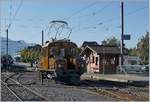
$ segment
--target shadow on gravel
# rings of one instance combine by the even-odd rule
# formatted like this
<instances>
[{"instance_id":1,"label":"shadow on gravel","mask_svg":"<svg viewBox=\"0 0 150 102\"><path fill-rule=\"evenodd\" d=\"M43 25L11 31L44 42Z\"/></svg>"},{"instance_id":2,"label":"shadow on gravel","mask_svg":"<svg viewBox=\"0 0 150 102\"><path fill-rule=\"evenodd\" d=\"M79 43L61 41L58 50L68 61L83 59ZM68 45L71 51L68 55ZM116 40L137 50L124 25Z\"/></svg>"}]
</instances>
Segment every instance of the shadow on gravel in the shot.
<instances>
[{"instance_id":1,"label":"shadow on gravel","mask_svg":"<svg viewBox=\"0 0 150 102\"><path fill-rule=\"evenodd\" d=\"M133 82L128 82L129 85L132 85L138 87L142 87L149 86L149 81L131 81Z\"/></svg>"},{"instance_id":2,"label":"shadow on gravel","mask_svg":"<svg viewBox=\"0 0 150 102\"><path fill-rule=\"evenodd\" d=\"M56 84L60 84L70 86L74 86L89 87L98 87L113 88L118 87L122 88L126 88L130 86L141 87L145 87L149 85L149 82L147 81L142 81L130 82L124 83L126 82L117 82L113 81L101 80L81 80L77 83L68 81L69 80L58 80L56 79L54 80Z\"/></svg>"}]
</instances>

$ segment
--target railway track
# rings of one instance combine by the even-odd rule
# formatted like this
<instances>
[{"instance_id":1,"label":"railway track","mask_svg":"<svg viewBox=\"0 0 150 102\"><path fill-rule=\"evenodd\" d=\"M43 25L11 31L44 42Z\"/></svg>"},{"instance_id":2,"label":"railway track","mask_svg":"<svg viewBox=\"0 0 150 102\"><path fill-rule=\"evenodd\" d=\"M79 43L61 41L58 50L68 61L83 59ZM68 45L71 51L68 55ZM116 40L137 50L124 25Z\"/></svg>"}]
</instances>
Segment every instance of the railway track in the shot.
<instances>
[{"instance_id":1,"label":"railway track","mask_svg":"<svg viewBox=\"0 0 150 102\"><path fill-rule=\"evenodd\" d=\"M92 90L100 94L106 95L111 97L116 98L120 101L136 101L134 100L141 101L148 101L148 97L142 96L138 96L140 95L135 94L135 90L137 93L138 89L137 91L138 88L133 86L127 85L129 86L124 85L126 86L123 85L122 83L123 87L127 86L126 87L129 87L132 91L133 92L129 91L128 90L127 92L125 87L124 89L125 90L120 90L123 88L119 87L121 86L119 83L117 87L117 83L115 83L114 87L105 88L99 87L98 86L99 83L96 83L92 81L84 81L84 84L90 86ZM139 91L141 91L140 89Z\"/></svg>"},{"instance_id":2,"label":"railway track","mask_svg":"<svg viewBox=\"0 0 150 102\"><path fill-rule=\"evenodd\" d=\"M18 101L48 101L49 99L40 94L35 91L24 85L12 78L12 76L16 76L14 75L10 75L8 78L6 75L2 74L2 77L5 77L5 80L1 80L1 81L6 88L16 97Z\"/></svg>"},{"instance_id":3,"label":"railway track","mask_svg":"<svg viewBox=\"0 0 150 102\"><path fill-rule=\"evenodd\" d=\"M81 90L86 92L87 93L98 95L102 95L114 98L119 100L120 101L148 101L148 97L141 95L136 94L137 91L141 92L143 91L147 91L142 88L141 90L139 87L134 87L132 84L132 86L126 83L109 82L108 84L108 82L104 82L100 83L92 81L87 81L87 80L80 83L82 84L77 86L71 85L72 86L68 85L65 85L67 84L62 82L57 84L61 84L66 86L60 86L66 88L70 88L81 89ZM55 86L54 86L52 87L57 87Z\"/></svg>"},{"instance_id":4,"label":"railway track","mask_svg":"<svg viewBox=\"0 0 150 102\"><path fill-rule=\"evenodd\" d=\"M20 101L20 100L25 101L43 101L50 100L45 97L48 97L53 100L53 95L44 97L40 94L38 93L42 92L35 89L37 88L33 88L36 87L40 89L42 86L44 89L45 93L44 92L41 94L45 94L46 92L45 89L48 88L53 89L53 88L57 90L58 89L71 90L78 91L80 90L81 92L101 97L110 97L110 100L115 99L113 100L124 101L148 101L148 97L141 95L135 93L142 92L144 92L148 90L140 87L139 88L125 84L111 83L107 84L109 83L101 82L101 83L93 81L86 80L84 81L79 85L69 85L65 83L61 82L47 82L41 85L41 84L30 83L29 79L31 79L32 78L33 74L29 73L15 73L13 74L6 76L8 74L2 74L3 80L2 84L9 88L10 92L16 97L18 97L17 100ZM22 95L23 92L26 95ZM34 81L35 78L32 79ZM33 91L33 90L37 90L35 91L37 92ZM24 81L25 80L27 81Z\"/></svg>"},{"instance_id":5,"label":"railway track","mask_svg":"<svg viewBox=\"0 0 150 102\"><path fill-rule=\"evenodd\" d=\"M68 86L70 85L66 86L63 86L61 87L68 88L81 89L79 90L87 93L102 96L100 95L105 96L107 96L118 100L119 101L125 100L128 101L132 101L127 98L125 98L125 97L113 92L113 91L108 90L101 88L101 89L97 87L95 87L96 85L94 82L90 81L90 83L85 81L83 82L81 83L83 84L76 86ZM60 82L62 83L58 83L61 84L66 85L66 83ZM56 87L55 85L54 87ZM133 98L132 100L134 100Z\"/></svg>"},{"instance_id":6,"label":"railway track","mask_svg":"<svg viewBox=\"0 0 150 102\"><path fill-rule=\"evenodd\" d=\"M22 100L13 90L8 87L8 84L1 80L2 85L3 85L12 93L15 98L17 98L17 101L22 101Z\"/></svg>"}]
</instances>

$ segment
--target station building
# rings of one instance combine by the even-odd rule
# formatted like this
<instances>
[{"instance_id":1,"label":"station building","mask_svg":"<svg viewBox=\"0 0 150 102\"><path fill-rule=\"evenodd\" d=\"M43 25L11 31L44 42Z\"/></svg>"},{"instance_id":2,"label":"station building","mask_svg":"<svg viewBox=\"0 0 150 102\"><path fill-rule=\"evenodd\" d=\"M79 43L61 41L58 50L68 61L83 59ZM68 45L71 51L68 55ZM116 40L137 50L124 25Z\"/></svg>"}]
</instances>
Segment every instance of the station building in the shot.
<instances>
[{"instance_id":1,"label":"station building","mask_svg":"<svg viewBox=\"0 0 150 102\"><path fill-rule=\"evenodd\" d=\"M120 49L118 47L114 46L98 45L91 45L84 47L84 48L80 54L86 62L87 72L88 73L96 73L107 74L111 74L116 73L117 67L119 65Z\"/></svg>"}]
</instances>

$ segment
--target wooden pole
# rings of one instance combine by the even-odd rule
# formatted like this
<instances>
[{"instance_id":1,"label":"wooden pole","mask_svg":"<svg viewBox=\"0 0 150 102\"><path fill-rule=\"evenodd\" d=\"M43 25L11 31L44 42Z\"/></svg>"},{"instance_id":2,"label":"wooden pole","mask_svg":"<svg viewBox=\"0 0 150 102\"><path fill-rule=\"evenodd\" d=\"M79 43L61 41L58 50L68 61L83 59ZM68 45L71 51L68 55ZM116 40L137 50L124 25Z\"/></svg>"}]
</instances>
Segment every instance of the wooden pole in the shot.
<instances>
[{"instance_id":1,"label":"wooden pole","mask_svg":"<svg viewBox=\"0 0 150 102\"><path fill-rule=\"evenodd\" d=\"M124 38L123 40L124 32L124 4L122 0L121 3L121 26L122 24L121 29L121 65L123 65L123 62L124 58L123 60L124 50Z\"/></svg>"}]
</instances>

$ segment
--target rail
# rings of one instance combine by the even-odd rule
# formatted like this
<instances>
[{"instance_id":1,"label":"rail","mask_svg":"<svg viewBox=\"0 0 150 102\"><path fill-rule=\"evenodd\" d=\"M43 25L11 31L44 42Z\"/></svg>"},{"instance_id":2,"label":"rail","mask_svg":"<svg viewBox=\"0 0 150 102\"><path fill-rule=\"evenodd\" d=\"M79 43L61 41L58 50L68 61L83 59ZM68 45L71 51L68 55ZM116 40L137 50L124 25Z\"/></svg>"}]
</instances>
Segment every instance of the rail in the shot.
<instances>
[{"instance_id":1,"label":"rail","mask_svg":"<svg viewBox=\"0 0 150 102\"><path fill-rule=\"evenodd\" d=\"M1 80L1 81L10 92L20 101L23 101L13 90L8 87L8 84Z\"/></svg>"},{"instance_id":2,"label":"rail","mask_svg":"<svg viewBox=\"0 0 150 102\"><path fill-rule=\"evenodd\" d=\"M85 82L83 83L89 86L94 87L97 93L102 93L102 94L111 96L111 97L119 99L120 101L124 101L122 100L127 101L134 101L135 99L135 98L141 101L148 101L148 98L142 96L134 95L131 93L130 94L126 92L122 91L121 92L118 88L114 89L116 88L109 88L111 89L107 88L108 89L103 88L95 87L97 83L91 82Z\"/></svg>"},{"instance_id":3,"label":"rail","mask_svg":"<svg viewBox=\"0 0 150 102\"><path fill-rule=\"evenodd\" d=\"M32 93L45 101L49 101L49 99L45 97L33 90L29 88L17 81L9 77L5 76L2 74L6 79L7 77L7 81L8 79L16 83L16 85L22 86L23 88L31 92ZM5 82L1 80L4 84L6 87L7 85L7 87L11 92L12 93L17 97L18 97L19 100L23 100L13 91L13 90L8 87L9 83L5 83ZM20 98L21 99L19 99L19 98Z\"/></svg>"}]
</instances>

